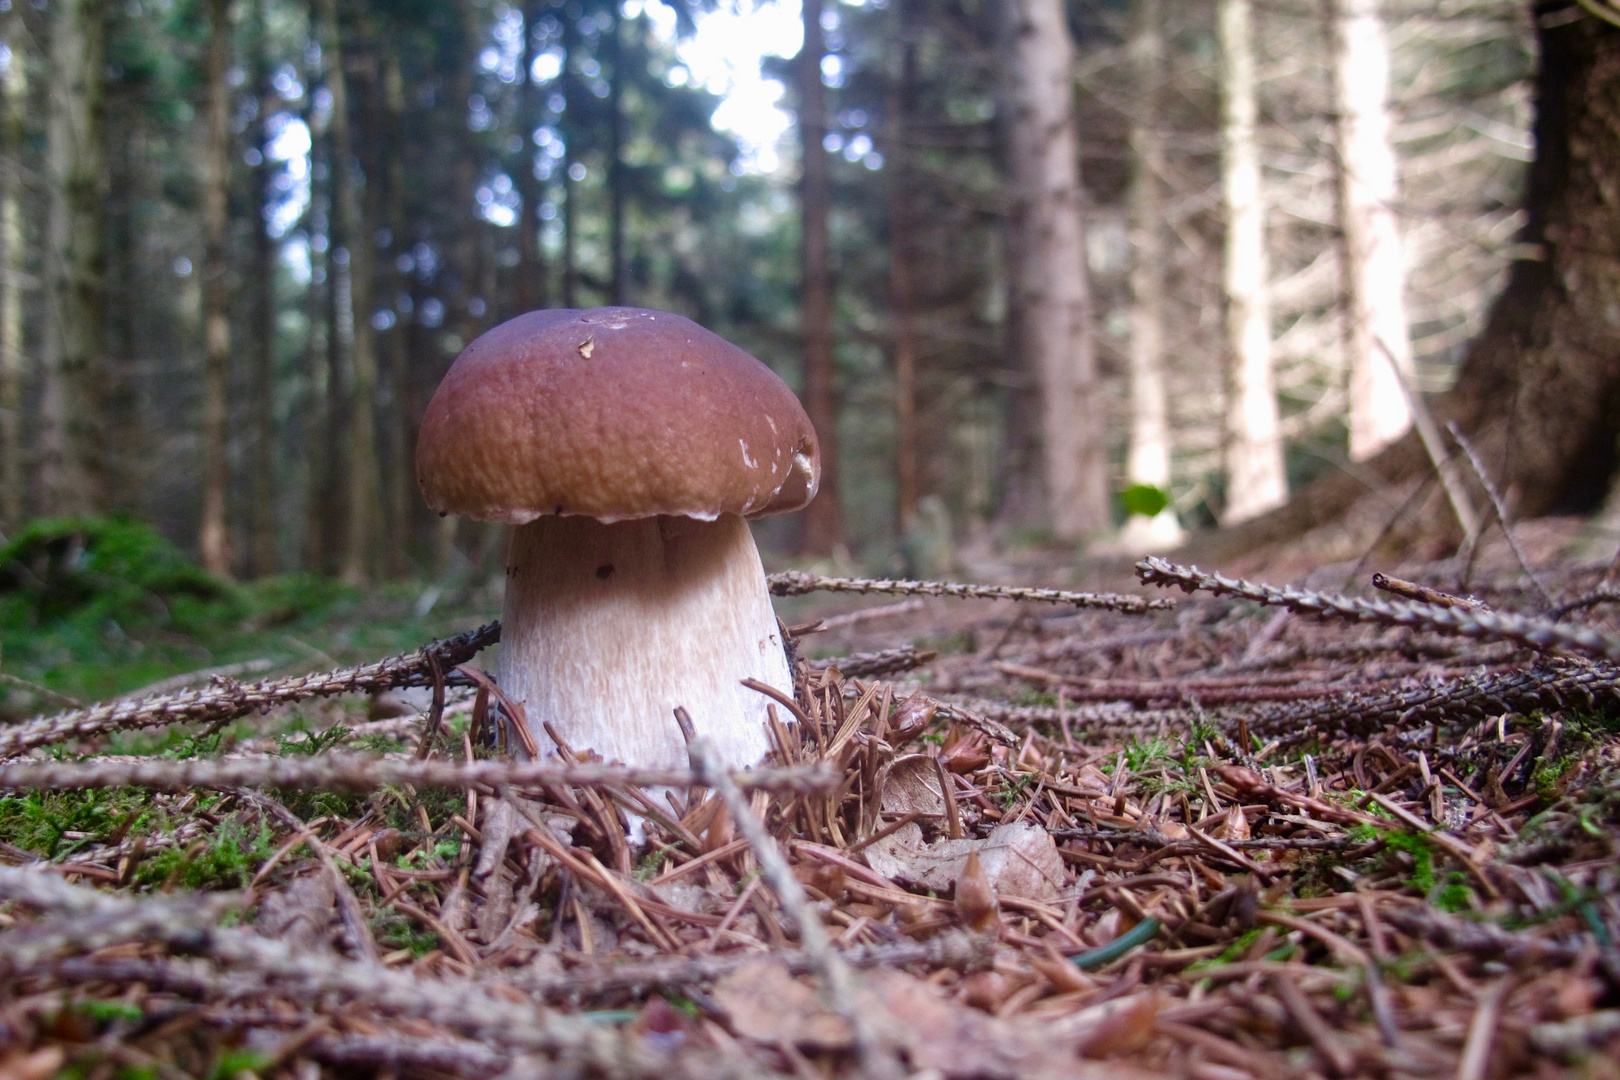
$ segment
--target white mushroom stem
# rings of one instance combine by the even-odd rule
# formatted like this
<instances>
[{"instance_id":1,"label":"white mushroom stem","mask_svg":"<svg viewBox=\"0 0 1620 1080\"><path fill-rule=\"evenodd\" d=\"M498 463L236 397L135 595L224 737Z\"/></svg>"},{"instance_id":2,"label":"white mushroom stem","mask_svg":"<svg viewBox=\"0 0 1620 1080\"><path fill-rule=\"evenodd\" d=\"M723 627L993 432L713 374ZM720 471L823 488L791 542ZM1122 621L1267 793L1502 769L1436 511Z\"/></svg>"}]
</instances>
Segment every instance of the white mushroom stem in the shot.
<instances>
[{"instance_id":1,"label":"white mushroom stem","mask_svg":"<svg viewBox=\"0 0 1620 1080\"><path fill-rule=\"evenodd\" d=\"M792 693L791 677L760 560L746 521L728 513L713 521L667 516L605 524L587 517L543 517L514 529L509 552L498 677L503 691L523 706L537 743L548 750L552 744L542 724L549 721L574 751L594 750L606 760L647 767L683 767L688 761L686 745L672 711L682 705L728 767L758 764L769 750L766 696L740 685L748 677Z\"/></svg>"}]
</instances>

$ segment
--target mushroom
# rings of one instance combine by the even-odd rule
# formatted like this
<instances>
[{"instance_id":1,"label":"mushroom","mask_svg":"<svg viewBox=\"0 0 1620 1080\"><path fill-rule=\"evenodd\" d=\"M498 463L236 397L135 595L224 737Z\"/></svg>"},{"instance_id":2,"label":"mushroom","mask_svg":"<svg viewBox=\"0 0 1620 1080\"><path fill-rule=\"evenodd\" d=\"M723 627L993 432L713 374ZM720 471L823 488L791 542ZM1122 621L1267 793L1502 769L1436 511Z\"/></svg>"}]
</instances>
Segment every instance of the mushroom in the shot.
<instances>
[{"instance_id":1,"label":"mushroom","mask_svg":"<svg viewBox=\"0 0 1620 1080\"><path fill-rule=\"evenodd\" d=\"M548 747L547 721L570 747L638 767L681 767L688 755L672 710L683 705L728 766L754 765L767 754L767 697L741 684L747 678L792 693L786 652L747 518L799 509L814 497L820 478L816 433L791 389L761 361L682 316L649 309L609 308L535 311L497 326L467 346L446 374L425 411L417 448L417 479L428 504L439 511L512 524L497 680L508 697L522 704L537 744Z\"/></svg>"}]
</instances>

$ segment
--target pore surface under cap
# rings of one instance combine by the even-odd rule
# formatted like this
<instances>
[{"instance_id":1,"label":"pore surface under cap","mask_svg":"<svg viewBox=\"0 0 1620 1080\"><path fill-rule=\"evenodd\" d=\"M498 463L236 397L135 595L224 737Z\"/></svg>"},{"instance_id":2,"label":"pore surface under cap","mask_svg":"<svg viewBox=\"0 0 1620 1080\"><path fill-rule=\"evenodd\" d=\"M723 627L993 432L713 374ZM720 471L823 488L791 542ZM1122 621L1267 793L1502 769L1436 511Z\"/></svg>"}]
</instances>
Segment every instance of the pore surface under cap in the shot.
<instances>
[{"instance_id":1,"label":"pore surface under cap","mask_svg":"<svg viewBox=\"0 0 1620 1080\"><path fill-rule=\"evenodd\" d=\"M546 514L583 515L610 522L664 514L709 519L725 512L753 516L800 508L813 497L820 478L816 434L795 395L775 373L746 352L682 316L643 308L533 311L496 327L469 344L447 373L426 410L418 441L417 476L426 501L437 511L520 524Z\"/></svg>"}]
</instances>

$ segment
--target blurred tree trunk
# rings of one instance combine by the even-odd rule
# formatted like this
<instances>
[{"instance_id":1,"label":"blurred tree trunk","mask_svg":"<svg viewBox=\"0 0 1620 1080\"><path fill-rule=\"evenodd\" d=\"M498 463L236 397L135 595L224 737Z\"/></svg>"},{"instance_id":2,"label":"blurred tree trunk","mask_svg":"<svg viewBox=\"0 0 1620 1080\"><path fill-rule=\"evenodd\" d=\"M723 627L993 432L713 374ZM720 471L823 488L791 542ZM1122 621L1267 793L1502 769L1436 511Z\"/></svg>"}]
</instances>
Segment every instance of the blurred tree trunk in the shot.
<instances>
[{"instance_id":1,"label":"blurred tree trunk","mask_svg":"<svg viewBox=\"0 0 1620 1080\"><path fill-rule=\"evenodd\" d=\"M232 152L229 124L231 97L226 71L229 63L231 29L229 0L207 0L209 35L205 63L205 100L203 112L205 171L203 189L204 254L201 269L205 356L203 388L203 484L199 550L203 566L216 576L230 577L232 568L228 523L229 465L229 429L228 386L230 349L228 199Z\"/></svg>"},{"instance_id":2,"label":"blurred tree trunk","mask_svg":"<svg viewBox=\"0 0 1620 1080\"><path fill-rule=\"evenodd\" d=\"M1217 11L1220 48L1222 187L1226 224L1224 279L1229 362L1226 437L1226 502L1223 523L1238 523L1286 502L1287 486L1272 367L1265 218L1256 128L1256 77L1252 0L1220 0Z\"/></svg>"},{"instance_id":3,"label":"blurred tree trunk","mask_svg":"<svg viewBox=\"0 0 1620 1080\"><path fill-rule=\"evenodd\" d=\"M299 414L304 429L300 445L306 476L306 520L304 538L304 566L310 573L325 574L334 569L341 522L336 510L341 490L339 386L336 376L333 301L337 277L332 259L331 196L334 178L328 126L314 106L319 90L325 83L322 63L312 63L305 74L307 85L303 117L311 133L311 200L304 219L310 242L311 278L306 301L308 399ZM311 0L308 14L310 39L319 42L321 0Z\"/></svg>"},{"instance_id":4,"label":"blurred tree trunk","mask_svg":"<svg viewBox=\"0 0 1620 1080\"><path fill-rule=\"evenodd\" d=\"M410 371L409 316L397 316L387 333L387 390L382 396L385 421L385 534L388 538L386 572L396 577L409 571L410 526L415 496ZM406 109L404 78L397 50L385 44L382 61L383 138L378 181L385 181L387 206L382 218L393 241L390 250L401 253L407 249L409 230L405 205ZM410 287L407 274L396 266L385 268L384 280L392 283L396 298ZM399 307L392 297L386 306L391 309Z\"/></svg>"},{"instance_id":5,"label":"blurred tree trunk","mask_svg":"<svg viewBox=\"0 0 1620 1080\"><path fill-rule=\"evenodd\" d=\"M276 494L277 407L275 370L277 253L267 214L272 202L275 170L271 160L270 119L281 104L273 85L266 16L267 0L254 0L252 9L253 29L253 77L259 101L252 139L259 157L252 174L254 311L253 316L253 385L251 453L249 569L254 576L270 575L279 569Z\"/></svg>"},{"instance_id":6,"label":"blurred tree trunk","mask_svg":"<svg viewBox=\"0 0 1620 1080\"><path fill-rule=\"evenodd\" d=\"M1171 480L1171 436L1164 371L1165 266L1168 254L1164 240L1165 202L1163 192L1166 160L1158 95L1166 77L1162 1L1137 0L1129 42L1136 98L1130 126L1131 174L1127 198L1131 220L1133 261L1130 279L1132 301L1129 361L1131 426L1125 478L1133 485L1150 485L1168 494ZM1130 514L1121 541L1134 551L1166 550L1181 543L1185 535L1173 509L1167 506L1155 515Z\"/></svg>"},{"instance_id":7,"label":"blurred tree trunk","mask_svg":"<svg viewBox=\"0 0 1620 1080\"><path fill-rule=\"evenodd\" d=\"M563 173L563 306L570 309L579 307L578 296L577 232L579 220L577 201L578 184L573 174L580 150L575 140L582 138L583 126L578 115L582 104L578 81L574 73L579 51L578 19L568 3L559 4L558 16L562 23L561 47L562 57L559 79L565 104L559 124L565 151L561 161Z\"/></svg>"},{"instance_id":8,"label":"blurred tree trunk","mask_svg":"<svg viewBox=\"0 0 1620 1080\"><path fill-rule=\"evenodd\" d=\"M1353 461L1367 459L1403 434L1411 424L1411 415L1401 377L1410 384L1413 362L1404 297L1406 273L1405 256L1396 216L1397 164L1387 103L1390 68L1389 43L1377 0L1332 0L1334 90L1336 102L1340 225L1343 236L1345 302L1349 359L1349 453Z\"/></svg>"},{"instance_id":9,"label":"blurred tree trunk","mask_svg":"<svg viewBox=\"0 0 1620 1080\"><path fill-rule=\"evenodd\" d=\"M894 11L894 30L899 42L899 71L889 85L886 103L888 122L886 133L889 200L890 299L893 315L893 351L896 424L897 529L902 538L913 523L920 491L916 421L916 394L917 336L913 269L915 228L911 213L911 187L908 121L916 93L916 53L906 0L897 0Z\"/></svg>"},{"instance_id":10,"label":"blurred tree trunk","mask_svg":"<svg viewBox=\"0 0 1620 1080\"><path fill-rule=\"evenodd\" d=\"M362 583L374 573L381 539L380 482L377 449L376 401L377 366L371 321L376 183L367 185L356 160L349 99L349 85L338 18L337 0L319 0L322 54L331 102L331 202L332 262L336 267L338 302L332 316L338 342L347 362L347 474L342 575L349 582Z\"/></svg>"},{"instance_id":11,"label":"blurred tree trunk","mask_svg":"<svg viewBox=\"0 0 1620 1080\"><path fill-rule=\"evenodd\" d=\"M542 248L540 242L542 186L535 172L536 145L533 136L543 118L543 99L541 86L533 75L533 64L537 58L536 39L542 12L542 0L528 0L524 7L524 47L522 57L523 71L518 106L518 132L523 142L513 169L517 190L521 201L518 243L519 262L516 285L516 314L545 307L548 301Z\"/></svg>"},{"instance_id":12,"label":"blurred tree trunk","mask_svg":"<svg viewBox=\"0 0 1620 1080\"><path fill-rule=\"evenodd\" d=\"M616 4L611 13L612 22L605 32L603 45L609 71L608 177L609 199L610 267L609 304L625 305L627 295L625 226L627 173L623 160L623 133L622 96L624 80L623 65L622 17Z\"/></svg>"},{"instance_id":13,"label":"blurred tree trunk","mask_svg":"<svg viewBox=\"0 0 1620 1080\"><path fill-rule=\"evenodd\" d=\"M24 519L26 501L22 412L22 385L24 369L22 300L26 253L24 247L21 204L23 159L28 101L28 53L21 13L13 9L7 17L7 35L11 59L4 78L3 127L0 131L4 157L0 164L0 285L0 456L0 527L9 537Z\"/></svg>"},{"instance_id":14,"label":"blurred tree trunk","mask_svg":"<svg viewBox=\"0 0 1620 1080\"><path fill-rule=\"evenodd\" d=\"M800 307L805 408L819 440L822 471L820 493L801 514L798 548L804 554L828 555L841 545L844 539L840 499L838 440L833 331L833 294L828 223L831 183L829 161L824 145L827 130L825 95L821 67L825 51L821 0L804 0L802 11L804 39L796 67L798 90L797 117L801 151L801 284Z\"/></svg>"},{"instance_id":15,"label":"blurred tree trunk","mask_svg":"<svg viewBox=\"0 0 1620 1080\"><path fill-rule=\"evenodd\" d=\"M1001 73L1006 104L1010 186L1007 253L1014 351L1038 385L1046 518L1057 538L1074 541L1099 533L1110 525L1106 448L1082 220L1082 200L1072 71L1073 49L1061 0L1015 0L1003 5Z\"/></svg>"},{"instance_id":16,"label":"blurred tree trunk","mask_svg":"<svg viewBox=\"0 0 1620 1080\"><path fill-rule=\"evenodd\" d=\"M1514 263L1483 333L1471 344L1454 389L1429 401L1439 423L1454 422L1471 438L1518 517L1594 511L1609 496L1620 466L1620 321L1615 302L1620 293L1620 191L1620 29L1569 2L1538 7L1540 62L1536 82L1535 157L1527 177L1522 248L1527 254ZM1388 512L1356 513L1370 483L1398 484L1433 471L1416 433L1408 433L1351 475L1338 470L1321 477L1276 513L1211 538L1200 558L1230 559L1318 528L1366 519L1375 530L1387 522ZM1457 540L1455 521L1443 513L1423 522L1415 536Z\"/></svg>"},{"instance_id":17,"label":"blurred tree trunk","mask_svg":"<svg viewBox=\"0 0 1620 1080\"><path fill-rule=\"evenodd\" d=\"M102 235L103 178L101 125L104 72L104 26L101 0L61 0L53 6L46 143L48 202L46 229L46 312L42 359L40 482L43 512L55 514L91 513L103 507L102 353L101 326L104 286Z\"/></svg>"}]
</instances>

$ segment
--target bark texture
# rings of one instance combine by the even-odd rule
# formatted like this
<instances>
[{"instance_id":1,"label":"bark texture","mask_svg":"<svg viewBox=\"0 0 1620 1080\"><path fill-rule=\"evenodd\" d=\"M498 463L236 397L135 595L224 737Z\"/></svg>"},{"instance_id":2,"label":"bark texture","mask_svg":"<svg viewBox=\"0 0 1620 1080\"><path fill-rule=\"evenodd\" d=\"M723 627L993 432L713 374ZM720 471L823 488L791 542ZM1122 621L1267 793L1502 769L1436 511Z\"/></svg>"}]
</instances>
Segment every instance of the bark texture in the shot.
<instances>
[{"instance_id":1,"label":"bark texture","mask_svg":"<svg viewBox=\"0 0 1620 1080\"><path fill-rule=\"evenodd\" d=\"M1078 540L1102 531L1110 524L1105 432L1100 404L1090 291L1086 270L1078 146L1072 77L1073 49L1061 0L1013 0L1003 6L1002 61L1011 200L1008 219L1008 271L1015 352L1039 385L1041 454L1046 502L1052 532L1061 539Z\"/></svg>"},{"instance_id":2,"label":"bark texture","mask_svg":"<svg viewBox=\"0 0 1620 1080\"><path fill-rule=\"evenodd\" d=\"M103 504L102 359L101 327L105 263L102 241L104 187L101 126L104 77L104 25L100 0L64 0L52 6L54 14L51 33L47 127L46 319L42 356L42 389L39 475L42 513L74 514L95 512Z\"/></svg>"},{"instance_id":3,"label":"bark texture","mask_svg":"<svg viewBox=\"0 0 1620 1080\"><path fill-rule=\"evenodd\" d=\"M1224 273L1229 364L1226 445L1226 504L1222 522L1239 523L1278 506L1288 498L1272 366L1265 235L1265 213L1256 129L1256 71L1252 0L1220 0L1217 12L1220 48L1222 192L1226 223Z\"/></svg>"},{"instance_id":4,"label":"bark texture","mask_svg":"<svg viewBox=\"0 0 1620 1080\"><path fill-rule=\"evenodd\" d=\"M1537 6L1541 59L1536 84L1535 157L1527 181L1524 258L1515 263L1483 333L1472 346L1453 390L1430 401L1439 422L1455 421L1479 449L1517 517L1594 510L1600 505L1617 471L1616 431L1620 429L1620 197L1620 29L1562 2ZM1341 524L1367 496L1367 481L1395 484L1424 475L1432 469L1415 433L1409 433L1363 466L1358 475L1328 473L1276 513L1213 538L1202 558L1230 557L1325 526ZM1420 532L1446 534L1456 530L1448 515L1435 514ZM1377 514L1379 528L1389 517L1387 509Z\"/></svg>"},{"instance_id":5,"label":"bark texture","mask_svg":"<svg viewBox=\"0 0 1620 1080\"><path fill-rule=\"evenodd\" d=\"M825 51L822 22L822 0L805 0L802 7L804 39L798 62L798 124L801 148L801 332L803 344L804 405L821 445L822 481L818 497L802 512L799 546L802 553L824 555L832 552L844 541L840 498L833 320L833 300L828 223L830 203L830 167L824 144L827 126L821 64Z\"/></svg>"},{"instance_id":6,"label":"bark texture","mask_svg":"<svg viewBox=\"0 0 1620 1080\"><path fill-rule=\"evenodd\" d=\"M1410 386L1413 361L1405 302L1406 260L1396 211L1397 163L1388 108L1390 47L1378 0L1333 0L1332 11L1341 229L1343 234L1345 302L1349 361L1349 452L1352 460L1365 460L1395 440L1410 427L1412 416L1401 381Z\"/></svg>"}]
</instances>

